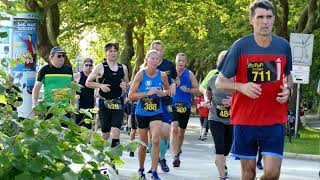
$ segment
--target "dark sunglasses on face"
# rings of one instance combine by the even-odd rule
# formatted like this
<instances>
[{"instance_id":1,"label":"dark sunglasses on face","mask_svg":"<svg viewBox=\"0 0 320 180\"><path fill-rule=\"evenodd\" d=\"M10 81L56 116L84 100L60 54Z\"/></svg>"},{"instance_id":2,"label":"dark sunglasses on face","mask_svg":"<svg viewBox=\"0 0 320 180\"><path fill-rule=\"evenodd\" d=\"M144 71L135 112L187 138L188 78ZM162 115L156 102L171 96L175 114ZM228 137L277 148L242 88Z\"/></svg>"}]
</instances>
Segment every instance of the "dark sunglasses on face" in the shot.
<instances>
[{"instance_id":1,"label":"dark sunglasses on face","mask_svg":"<svg viewBox=\"0 0 320 180\"><path fill-rule=\"evenodd\" d=\"M90 64L85 64L86 67L92 67L94 65Z\"/></svg>"},{"instance_id":2,"label":"dark sunglasses on face","mask_svg":"<svg viewBox=\"0 0 320 180\"><path fill-rule=\"evenodd\" d=\"M56 56L59 58L64 58L66 56L64 54L60 54Z\"/></svg>"}]
</instances>

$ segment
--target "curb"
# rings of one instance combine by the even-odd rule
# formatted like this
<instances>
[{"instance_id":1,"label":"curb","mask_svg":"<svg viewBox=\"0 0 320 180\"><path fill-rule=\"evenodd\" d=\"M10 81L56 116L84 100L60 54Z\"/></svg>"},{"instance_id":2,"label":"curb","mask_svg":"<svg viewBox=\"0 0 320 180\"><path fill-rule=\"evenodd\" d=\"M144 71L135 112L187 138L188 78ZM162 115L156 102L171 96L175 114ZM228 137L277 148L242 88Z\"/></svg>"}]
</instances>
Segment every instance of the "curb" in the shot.
<instances>
[{"instance_id":1,"label":"curb","mask_svg":"<svg viewBox=\"0 0 320 180\"><path fill-rule=\"evenodd\" d=\"M304 154L292 153L284 152L284 158L291 159L304 160L319 161L320 161L320 155Z\"/></svg>"}]
</instances>

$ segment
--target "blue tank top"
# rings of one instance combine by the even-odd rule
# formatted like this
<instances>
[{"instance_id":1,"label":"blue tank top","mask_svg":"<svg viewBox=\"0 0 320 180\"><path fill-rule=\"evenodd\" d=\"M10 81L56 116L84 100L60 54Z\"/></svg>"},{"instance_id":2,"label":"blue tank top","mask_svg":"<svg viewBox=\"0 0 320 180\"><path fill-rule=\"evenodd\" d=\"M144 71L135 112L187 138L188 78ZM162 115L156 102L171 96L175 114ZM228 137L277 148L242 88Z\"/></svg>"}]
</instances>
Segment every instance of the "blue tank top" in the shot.
<instances>
[{"instance_id":1,"label":"blue tank top","mask_svg":"<svg viewBox=\"0 0 320 180\"><path fill-rule=\"evenodd\" d=\"M180 86L176 87L176 93L174 97L173 95L173 105L174 107L178 106L182 106L187 108L191 108L191 94L189 93L184 92L179 88L182 86L186 86L187 88L191 88L191 82L189 72L189 70L185 68L183 73L182 74L179 78L180 78Z\"/></svg>"},{"instance_id":2,"label":"blue tank top","mask_svg":"<svg viewBox=\"0 0 320 180\"><path fill-rule=\"evenodd\" d=\"M151 116L159 114L163 112L161 103L160 99L157 95L154 95L146 97L139 99L137 105L136 109L135 114L141 116ZM151 88L155 88L159 90L162 90L163 83L161 77L161 73L158 69L157 75L154 77L149 77L146 73L144 69L143 72L143 77L138 88L138 92L146 92L150 90Z\"/></svg>"}]
</instances>

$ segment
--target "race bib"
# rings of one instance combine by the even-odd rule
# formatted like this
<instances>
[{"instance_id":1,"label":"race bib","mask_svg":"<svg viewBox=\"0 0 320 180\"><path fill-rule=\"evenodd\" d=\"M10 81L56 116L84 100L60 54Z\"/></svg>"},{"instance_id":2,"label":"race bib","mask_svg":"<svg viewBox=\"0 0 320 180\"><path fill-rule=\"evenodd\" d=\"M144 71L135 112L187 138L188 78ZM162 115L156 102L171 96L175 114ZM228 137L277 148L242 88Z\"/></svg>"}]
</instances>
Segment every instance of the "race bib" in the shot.
<instances>
[{"instance_id":1,"label":"race bib","mask_svg":"<svg viewBox=\"0 0 320 180\"><path fill-rule=\"evenodd\" d=\"M187 109L187 104L185 103L176 103L174 104L176 111L176 112L181 113L186 113Z\"/></svg>"},{"instance_id":2,"label":"race bib","mask_svg":"<svg viewBox=\"0 0 320 180\"><path fill-rule=\"evenodd\" d=\"M230 107L226 107L223 105L217 105L216 109L217 115L218 117L223 119L226 118L230 118Z\"/></svg>"},{"instance_id":3,"label":"race bib","mask_svg":"<svg viewBox=\"0 0 320 180\"><path fill-rule=\"evenodd\" d=\"M141 101L141 107L143 110L150 111L154 111L159 110L160 104L160 99L158 98L142 98Z\"/></svg>"},{"instance_id":4,"label":"race bib","mask_svg":"<svg viewBox=\"0 0 320 180\"><path fill-rule=\"evenodd\" d=\"M105 105L105 106L107 109L116 110L121 110L122 108L122 106L121 99L119 98L115 99L106 100L104 101Z\"/></svg>"},{"instance_id":5,"label":"race bib","mask_svg":"<svg viewBox=\"0 0 320 180\"><path fill-rule=\"evenodd\" d=\"M272 82L277 80L277 73L276 69L275 62L271 61L269 62L251 62L247 63L247 78L249 82L260 83L268 82Z\"/></svg>"}]
</instances>

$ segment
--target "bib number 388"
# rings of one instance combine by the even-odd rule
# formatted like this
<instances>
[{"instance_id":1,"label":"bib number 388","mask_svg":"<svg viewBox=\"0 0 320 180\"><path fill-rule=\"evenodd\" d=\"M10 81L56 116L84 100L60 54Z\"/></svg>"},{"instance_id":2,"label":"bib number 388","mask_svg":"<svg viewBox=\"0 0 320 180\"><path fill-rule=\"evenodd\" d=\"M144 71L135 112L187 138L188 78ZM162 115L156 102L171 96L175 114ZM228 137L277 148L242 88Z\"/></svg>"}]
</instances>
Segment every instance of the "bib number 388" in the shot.
<instances>
[{"instance_id":1,"label":"bib number 388","mask_svg":"<svg viewBox=\"0 0 320 180\"><path fill-rule=\"evenodd\" d=\"M143 98L142 101L141 106L142 104L142 109L148 111L155 111L159 109L159 101L155 99L151 98Z\"/></svg>"}]
</instances>

